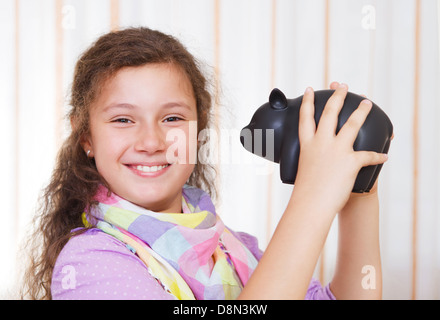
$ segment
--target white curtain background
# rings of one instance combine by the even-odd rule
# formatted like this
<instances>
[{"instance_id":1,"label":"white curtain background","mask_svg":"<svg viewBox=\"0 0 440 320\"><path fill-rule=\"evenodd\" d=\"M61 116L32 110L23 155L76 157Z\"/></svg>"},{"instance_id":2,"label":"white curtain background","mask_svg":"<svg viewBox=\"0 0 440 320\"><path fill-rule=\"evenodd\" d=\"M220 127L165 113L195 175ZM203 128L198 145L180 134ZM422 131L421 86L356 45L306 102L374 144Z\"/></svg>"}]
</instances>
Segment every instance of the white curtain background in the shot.
<instances>
[{"instance_id":1,"label":"white curtain background","mask_svg":"<svg viewBox=\"0 0 440 320\"><path fill-rule=\"evenodd\" d=\"M257 236L263 250L283 212L293 187L280 183L278 166L256 157L244 150L239 143L239 130L248 123L255 109L266 101L273 86L282 89L290 99L301 95L306 87L327 88L332 80L348 83L351 91L366 95L384 109L394 123L395 135L390 151L390 158L380 174L381 226L381 247L385 299L440 299L440 169L440 83L439 22L440 2L435 0L136 0L1 0L0 5L0 31L2 40L0 54L0 104L2 120L0 128L0 166L1 170L0 189L2 231L0 235L0 297L9 298L20 275L17 271L21 265L16 260L17 249L37 205L38 195L49 179L58 147L68 131L67 123L63 117L68 109L67 101L74 65L79 55L100 35L112 29L134 26L145 26L172 34L180 39L198 59L206 63L207 71L221 87L214 93L218 101L218 123L221 130L219 175L216 182L220 190L218 211L228 226L235 230L245 231ZM325 283L330 282L335 264L337 227L336 220L314 275Z\"/></svg>"}]
</instances>

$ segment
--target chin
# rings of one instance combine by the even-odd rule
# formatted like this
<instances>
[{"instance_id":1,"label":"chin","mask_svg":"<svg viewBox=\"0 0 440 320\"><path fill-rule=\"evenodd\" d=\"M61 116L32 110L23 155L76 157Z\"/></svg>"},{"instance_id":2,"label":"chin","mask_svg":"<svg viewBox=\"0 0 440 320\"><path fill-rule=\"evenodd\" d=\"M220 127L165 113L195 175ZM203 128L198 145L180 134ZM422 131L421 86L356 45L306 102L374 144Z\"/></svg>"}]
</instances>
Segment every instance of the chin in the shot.
<instances>
[{"instance_id":1,"label":"chin","mask_svg":"<svg viewBox=\"0 0 440 320\"><path fill-rule=\"evenodd\" d=\"M153 187L151 186L142 190L137 190L136 194L130 194L126 199L135 204L149 210L157 212L165 211L175 199L177 194L170 194L170 189L166 188L166 186L158 187Z\"/></svg>"}]
</instances>

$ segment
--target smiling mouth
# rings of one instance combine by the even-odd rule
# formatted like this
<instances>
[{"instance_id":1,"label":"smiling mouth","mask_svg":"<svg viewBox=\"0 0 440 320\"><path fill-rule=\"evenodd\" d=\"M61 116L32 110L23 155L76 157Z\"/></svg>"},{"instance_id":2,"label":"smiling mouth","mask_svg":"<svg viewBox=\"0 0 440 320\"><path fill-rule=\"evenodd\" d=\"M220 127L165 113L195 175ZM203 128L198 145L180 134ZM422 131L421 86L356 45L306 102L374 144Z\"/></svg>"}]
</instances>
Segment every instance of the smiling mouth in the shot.
<instances>
[{"instance_id":1,"label":"smiling mouth","mask_svg":"<svg viewBox=\"0 0 440 320\"><path fill-rule=\"evenodd\" d=\"M157 174L161 173L164 169L168 168L171 164L155 165L147 165L134 164L130 165L125 165L136 173L141 174Z\"/></svg>"},{"instance_id":2,"label":"smiling mouth","mask_svg":"<svg viewBox=\"0 0 440 320\"><path fill-rule=\"evenodd\" d=\"M169 166L169 164L165 164L167 165L151 166L143 166L141 165L133 166L136 170L148 173L152 173L160 171Z\"/></svg>"}]
</instances>

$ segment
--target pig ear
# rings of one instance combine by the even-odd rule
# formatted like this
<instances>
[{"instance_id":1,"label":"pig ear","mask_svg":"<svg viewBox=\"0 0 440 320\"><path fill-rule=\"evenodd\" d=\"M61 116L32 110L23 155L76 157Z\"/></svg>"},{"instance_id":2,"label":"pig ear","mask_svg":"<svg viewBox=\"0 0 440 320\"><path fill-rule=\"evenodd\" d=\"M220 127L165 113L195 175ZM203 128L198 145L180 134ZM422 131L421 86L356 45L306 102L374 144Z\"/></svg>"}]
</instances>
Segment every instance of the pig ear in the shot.
<instances>
[{"instance_id":1,"label":"pig ear","mask_svg":"<svg viewBox=\"0 0 440 320\"><path fill-rule=\"evenodd\" d=\"M277 110L281 110L287 108L287 100L283 92L276 88L274 89L273 89L269 97L269 103L272 108Z\"/></svg>"}]
</instances>

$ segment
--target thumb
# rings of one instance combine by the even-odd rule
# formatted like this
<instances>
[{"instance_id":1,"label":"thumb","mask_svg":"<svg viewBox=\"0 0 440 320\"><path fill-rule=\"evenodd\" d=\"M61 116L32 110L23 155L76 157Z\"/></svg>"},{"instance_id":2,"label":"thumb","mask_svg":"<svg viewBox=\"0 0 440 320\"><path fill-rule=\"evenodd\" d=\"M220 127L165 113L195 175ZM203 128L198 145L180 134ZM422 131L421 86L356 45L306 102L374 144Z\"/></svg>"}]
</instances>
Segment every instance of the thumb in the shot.
<instances>
[{"instance_id":1,"label":"thumb","mask_svg":"<svg viewBox=\"0 0 440 320\"><path fill-rule=\"evenodd\" d=\"M372 165L377 165L385 163L388 159L388 155L387 154L379 153L371 151L358 151L356 153L359 158L358 158L360 163L362 167L364 167Z\"/></svg>"}]
</instances>

